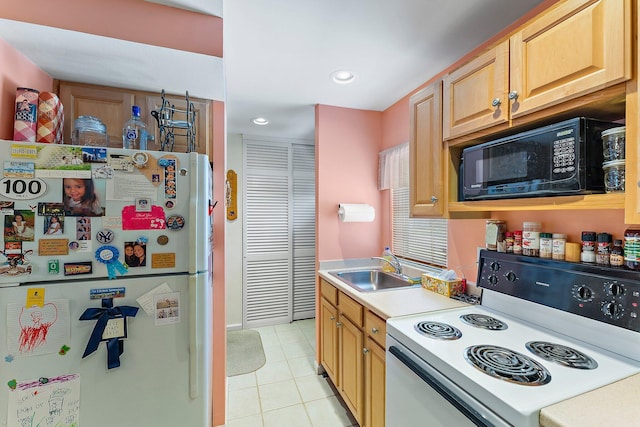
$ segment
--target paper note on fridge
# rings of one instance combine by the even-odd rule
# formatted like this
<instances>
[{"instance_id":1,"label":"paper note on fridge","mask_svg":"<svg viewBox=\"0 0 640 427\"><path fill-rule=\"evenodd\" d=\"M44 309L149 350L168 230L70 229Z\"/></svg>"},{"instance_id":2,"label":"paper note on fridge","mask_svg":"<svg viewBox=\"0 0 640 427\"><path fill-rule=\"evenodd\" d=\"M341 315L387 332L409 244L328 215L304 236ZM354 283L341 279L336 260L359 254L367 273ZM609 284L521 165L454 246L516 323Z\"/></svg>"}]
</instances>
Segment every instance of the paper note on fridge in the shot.
<instances>
[{"instance_id":1,"label":"paper note on fridge","mask_svg":"<svg viewBox=\"0 0 640 427\"><path fill-rule=\"evenodd\" d=\"M141 308L150 316L155 315L154 296L156 294L162 294L169 293L173 292L173 291L166 282L162 283L162 284L136 299Z\"/></svg>"},{"instance_id":2,"label":"paper note on fridge","mask_svg":"<svg viewBox=\"0 0 640 427\"><path fill-rule=\"evenodd\" d=\"M80 375L72 374L50 378L45 377L28 381L20 381L15 388L9 392L8 405L8 417L7 421L9 426L42 426L71 427L79 425L80 402Z\"/></svg>"},{"instance_id":3,"label":"paper note on fridge","mask_svg":"<svg viewBox=\"0 0 640 427\"><path fill-rule=\"evenodd\" d=\"M16 357L23 356L31 356L58 352L60 348L70 342L70 313L68 300L47 300L42 307L38 306L26 307L20 304L7 304L7 341L9 354Z\"/></svg>"}]
</instances>

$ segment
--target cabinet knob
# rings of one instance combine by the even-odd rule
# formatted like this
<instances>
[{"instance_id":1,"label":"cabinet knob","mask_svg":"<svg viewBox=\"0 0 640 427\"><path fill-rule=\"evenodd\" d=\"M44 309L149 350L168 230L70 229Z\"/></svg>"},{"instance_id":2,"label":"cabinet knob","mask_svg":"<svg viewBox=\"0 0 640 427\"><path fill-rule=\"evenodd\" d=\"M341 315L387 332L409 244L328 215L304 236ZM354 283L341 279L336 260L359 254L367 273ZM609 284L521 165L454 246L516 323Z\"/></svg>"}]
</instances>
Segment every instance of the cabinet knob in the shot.
<instances>
[{"instance_id":1,"label":"cabinet knob","mask_svg":"<svg viewBox=\"0 0 640 427\"><path fill-rule=\"evenodd\" d=\"M377 328L373 327L371 330L372 333L375 334L379 331Z\"/></svg>"},{"instance_id":2,"label":"cabinet knob","mask_svg":"<svg viewBox=\"0 0 640 427\"><path fill-rule=\"evenodd\" d=\"M501 105L502 101L498 98L494 98L491 105L494 107L497 107Z\"/></svg>"},{"instance_id":3,"label":"cabinet knob","mask_svg":"<svg viewBox=\"0 0 640 427\"><path fill-rule=\"evenodd\" d=\"M439 198L435 196L431 196L431 203L433 204L437 203L439 199L437 199Z\"/></svg>"},{"instance_id":4,"label":"cabinet knob","mask_svg":"<svg viewBox=\"0 0 640 427\"><path fill-rule=\"evenodd\" d=\"M335 318L336 317L332 316L331 315L330 320L334 321L332 320L335 320Z\"/></svg>"},{"instance_id":5,"label":"cabinet knob","mask_svg":"<svg viewBox=\"0 0 640 427\"><path fill-rule=\"evenodd\" d=\"M514 100L518 98L519 95L517 91L511 91L510 93L509 91L508 97L510 100Z\"/></svg>"},{"instance_id":6,"label":"cabinet knob","mask_svg":"<svg viewBox=\"0 0 640 427\"><path fill-rule=\"evenodd\" d=\"M366 348L363 348L363 354L368 354L369 352L370 351Z\"/></svg>"},{"instance_id":7,"label":"cabinet knob","mask_svg":"<svg viewBox=\"0 0 640 427\"><path fill-rule=\"evenodd\" d=\"M336 322L336 327L338 327L342 326L342 323L340 322Z\"/></svg>"}]
</instances>

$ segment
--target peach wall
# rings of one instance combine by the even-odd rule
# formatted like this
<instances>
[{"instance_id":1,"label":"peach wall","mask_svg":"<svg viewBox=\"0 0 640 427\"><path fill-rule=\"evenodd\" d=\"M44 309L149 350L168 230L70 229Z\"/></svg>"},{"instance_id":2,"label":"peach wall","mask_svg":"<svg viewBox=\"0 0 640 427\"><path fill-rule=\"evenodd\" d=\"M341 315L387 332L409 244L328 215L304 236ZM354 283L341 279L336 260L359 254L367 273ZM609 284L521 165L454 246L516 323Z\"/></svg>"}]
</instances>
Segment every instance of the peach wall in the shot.
<instances>
[{"instance_id":1,"label":"peach wall","mask_svg":"<svg viewBox=\"0 0 640 427\"><path fill-rule=\"evenodd\" d=\"M15 104L16 91L17 87L27 87L42 91L51 91L53 87L53 78L37 67L28 59L3 40L0 38L0 139L4 139L9 140L13 139Z\"/></svg>"},{"instance_id":2,"label":"peach wall","mask_svg":"<svg viewBox=\"0 0 640 427\"><path fill-rule=\"evenodd\" d=\"M615 238L623 239L624 232L627 227L624 223L624 211L620 209L607 210L550 211L532 211L494 212L490 218L506 220L507 229L511 231L521 229L524 221L537 221L542 223L542 231L546 232L567 234L567 241L580 243L582 231L608 232ZM472 282L476 281L477 271L476 260L478 247L484 247L485 220L471 219L449 220L449 251L448 262L449 268L455 269L458 274L462 274Z\"/></svg>"},{"instance_id":3,"label":"peach wall","mask_svg":"<svg viewBox=\"0 0 640 427\"><path fill-rule=\"evenodd\" d=\"M316 107L316 169L317 189L316 198L317 220L317 259L320 261L377 256L381 254L383 243L380 236L381 221L388 221L388 213L382 214L380 193L377 188L378 154L381 148L381 113L321 105ZM337 213L339 203L368 203L376 209L376 219L370 223L344 223L339 221Z\"/></svg>"},{"instance_id":4,"label":"peach wall","mask_svg":"<svg viewBox=\"0 0 640 427\"><path fill-rule=\"evenodd\" d=\"M31 0L27 2L3 1L0 17L12 20L26 22L148 44L221 57L223 56L222 43L223 22L221 18L188 11L139 0L112 0L106 1L84 0L56 0L54 7L49 0Z\"/></svg>"}]
</instances>

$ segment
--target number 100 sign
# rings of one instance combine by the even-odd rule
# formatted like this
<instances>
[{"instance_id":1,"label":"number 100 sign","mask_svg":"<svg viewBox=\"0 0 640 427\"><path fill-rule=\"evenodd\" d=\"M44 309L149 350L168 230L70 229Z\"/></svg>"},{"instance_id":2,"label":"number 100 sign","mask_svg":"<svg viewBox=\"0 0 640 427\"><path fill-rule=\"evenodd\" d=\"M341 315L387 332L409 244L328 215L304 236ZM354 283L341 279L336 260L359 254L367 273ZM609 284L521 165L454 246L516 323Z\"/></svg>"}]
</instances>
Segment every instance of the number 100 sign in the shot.
<instances>
[{"instance_id":1,"label":"number 100 sign","mask_svg":"<svg viewBox=\"0 0 640 427\"><path fill-rule=\"evenodd\" d=\"M0 195L12 200L26 200L38 198L45 193L47 188L46 184L43 180L35 178L33 179L7 178L3 178L0 182Z\"/></svg>"}]
</instances>

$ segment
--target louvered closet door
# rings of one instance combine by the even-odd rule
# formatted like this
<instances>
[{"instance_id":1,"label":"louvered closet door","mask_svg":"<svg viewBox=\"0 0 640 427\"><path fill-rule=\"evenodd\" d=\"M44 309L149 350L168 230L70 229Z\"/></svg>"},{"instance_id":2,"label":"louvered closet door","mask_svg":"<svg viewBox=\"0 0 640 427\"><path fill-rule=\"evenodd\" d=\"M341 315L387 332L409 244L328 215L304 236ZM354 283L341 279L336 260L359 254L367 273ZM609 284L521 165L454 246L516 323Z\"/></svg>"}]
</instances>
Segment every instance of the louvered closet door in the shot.
<instances>
[{"instance_id":1,"label":"louvered closet door","mask_svg":"<svg viewBox=\"0 0 640 427\"><path fill-rule=\"evenodd\" d=\"M303 145L292 145L293 187L293 320L311 318L315 316L315 240L315 146Z\"/></svg>"},{"instance_id":2,"label":"louvered closet door","mask_svg":"<svg viewBox=\"0 0 640 427\"><path fill-rule=\"evenodd\" d=\"M252 140L245 139L244 152L245 161L244 210L244 287L243 296L245 328L287 323L292 320L313 317L315 312L315 212L314 151L313 146Z\"/></svg>"}]
</instances>

